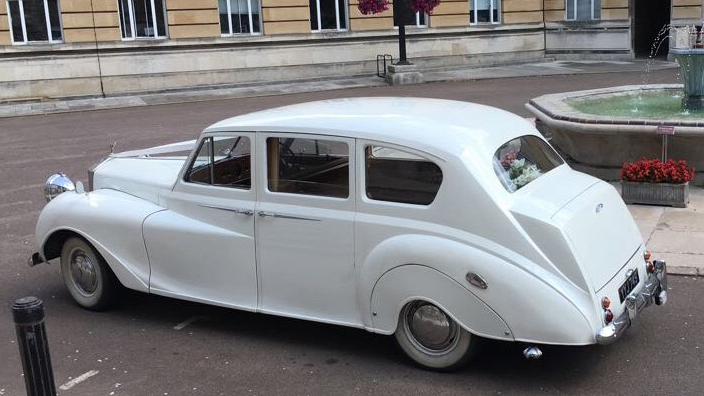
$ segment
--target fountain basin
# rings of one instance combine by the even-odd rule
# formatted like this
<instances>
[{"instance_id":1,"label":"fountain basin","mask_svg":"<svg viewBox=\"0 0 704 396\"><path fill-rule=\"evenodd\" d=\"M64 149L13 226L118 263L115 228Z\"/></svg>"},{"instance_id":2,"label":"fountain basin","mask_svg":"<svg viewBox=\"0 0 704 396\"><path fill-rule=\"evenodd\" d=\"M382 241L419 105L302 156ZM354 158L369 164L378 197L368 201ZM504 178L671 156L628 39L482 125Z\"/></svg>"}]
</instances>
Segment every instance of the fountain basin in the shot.
<instances>
[{"instance_id":1,"label":"fountain basin","mask_svg":"<svg viewBox=\"0 0 704 396\"><path fill-rule=\"evenodd\" d=\"M698 170L704 169L704 112L683 110L679 107L683 89L682 85L646 85L628 86L544 95L533 99L525 107L535 115L538 129L546 135L576 169L607 180L617 180L620 166L625 162L634 161L644 157L660 158L662 154L662 126L675 127L675 135L668 137L668 158L685 159ZM651 103L654 109L638 107L638 103ZM653 105L649 95L655 98ZM663 105L661 100L670 104ZM637 102L634 108L633 99Z\"/></svg>"}]
</instances>

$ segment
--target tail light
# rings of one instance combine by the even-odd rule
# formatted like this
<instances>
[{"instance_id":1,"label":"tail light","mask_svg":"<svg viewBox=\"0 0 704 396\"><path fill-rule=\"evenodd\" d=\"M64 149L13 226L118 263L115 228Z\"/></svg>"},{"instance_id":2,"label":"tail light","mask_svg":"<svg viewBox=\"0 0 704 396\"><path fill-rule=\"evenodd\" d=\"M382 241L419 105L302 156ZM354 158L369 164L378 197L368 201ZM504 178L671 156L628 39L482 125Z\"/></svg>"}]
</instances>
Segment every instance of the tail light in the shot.
<instances>
[{"instance_id":1,"label":"tail light","mask_svg":"<svg viewBox=\"0 0 704 396\"><path fill-rule=\"evenodd\" d=\"M649 261L646 264L646 269L648 273L654 273L655 271L655 267L653 263Z\"/></svg>"},{"instance_id":2,"label":"tail light","mask_svg":"<svg viewBox=\"0 0 704 396\"><path fill-rule=\"evenodd\" d=\"M608 297L604 297L602 300L602 308L606 310L607 309L609 308L611 303L609 298Z\"/></svg>"},{"instance_id":3,"label":"tail light","mask_svg":"<svg viewBox=\"0 0 704 396\"><path fill-rule=\"evenodd\" d=\"M651 256L651 252L646 250L644 254L644 259L645 261L649 261L650 260L652 255Z\"/></svg>"},{"instance_id":4,"label":"tail light","mask_svg":"<svg viewBox=\"0 0 704 396\"><path fill-rule=\"evenodd\" d=\"M609 309L607 309L605 310L604 319L606 324L608 324L612 322L614 318L613 312Z\"/></svg>"}]
</instances>

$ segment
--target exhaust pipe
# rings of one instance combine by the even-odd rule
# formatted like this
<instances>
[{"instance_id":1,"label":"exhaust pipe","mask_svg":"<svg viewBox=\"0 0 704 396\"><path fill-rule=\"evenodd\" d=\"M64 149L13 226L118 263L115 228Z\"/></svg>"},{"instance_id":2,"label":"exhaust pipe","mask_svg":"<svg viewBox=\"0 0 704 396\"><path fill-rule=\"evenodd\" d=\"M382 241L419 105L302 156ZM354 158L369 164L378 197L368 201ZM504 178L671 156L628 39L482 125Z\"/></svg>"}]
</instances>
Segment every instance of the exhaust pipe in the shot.
<instances>
[{"instance_id":1,"label":"exhaust pipe","mask_svg":"<svg viewBox=\"0 0 704 396\"><path fill-rule=\"evenodd\" d=\"M534 346L529 346L531 347L526 348L523 352L524 357L529 360L536 360L541 358L542 356L542 352L538 347Z\"/></svg>"}]
</instances>

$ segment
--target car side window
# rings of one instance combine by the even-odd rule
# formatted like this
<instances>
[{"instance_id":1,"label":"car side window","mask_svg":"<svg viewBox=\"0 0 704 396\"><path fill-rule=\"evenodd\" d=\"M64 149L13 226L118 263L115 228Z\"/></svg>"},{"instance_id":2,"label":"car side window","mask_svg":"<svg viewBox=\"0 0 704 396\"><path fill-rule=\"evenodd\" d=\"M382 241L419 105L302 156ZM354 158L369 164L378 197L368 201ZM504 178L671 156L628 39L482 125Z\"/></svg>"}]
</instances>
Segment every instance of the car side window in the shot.
<instances>
[{"instance_id":1,"label":"car side window","mask_svg":"<svg viewBox=\"0 0 704 396\"><path fill-rule=\"evenodd\" d=\"M365 188L367 197L372 200L422 205L428 205L433 202L442 183L443 175L438 165L422 157L395 149L379 146L366 146L365 151Z\"/></svg>"},{"instance_id":2,"label":"car side window","mask_svg":"<svg viewBox=\"0 0 704 396\"><path fill-rule=\"evenodd\" d=\"M251 153L250 138L242 136L228 136L226 137L208 137L202 141L197 154L186 175L185 180L189 182L218 186L248 189L251 188Z\"/></svg>"},{"instance_id":3,"label":"car side window","mask_svg":"<svg viewBox=\"0 0 704 396\"><path fill-rule=\"evenodd\" d=\"M315 139L274 137L267 139L267 167L268 187L270 191L274 192L345 198L349 197L349 146L344 142Z\"/></svg>"}]
</instances>

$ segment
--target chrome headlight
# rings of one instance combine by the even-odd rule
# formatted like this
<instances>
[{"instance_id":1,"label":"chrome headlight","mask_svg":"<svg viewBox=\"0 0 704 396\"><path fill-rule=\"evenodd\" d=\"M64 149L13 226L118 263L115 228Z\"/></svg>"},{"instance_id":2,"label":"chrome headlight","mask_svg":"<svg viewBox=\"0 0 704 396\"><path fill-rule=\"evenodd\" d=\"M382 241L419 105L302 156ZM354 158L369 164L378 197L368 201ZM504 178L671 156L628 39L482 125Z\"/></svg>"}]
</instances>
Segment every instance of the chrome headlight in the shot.
<instances>
[{"instance_id":1,"label":"chrome headlight","mask_svg":"<svg viewBox=\"0 0 704 396\"><path fill-rule=\"evenodd\" d=\"M63 173L58 173L49 177L45 184L44 189L44 194L48 203L50 201L60 194L66 191L74 191L76 187L69 177Z\"/></svg>"}]
</instances>

